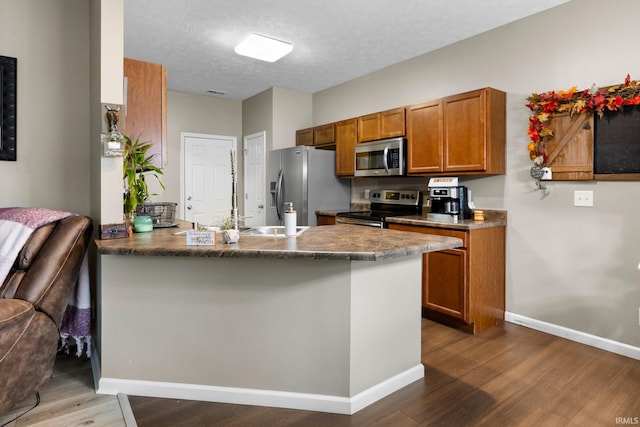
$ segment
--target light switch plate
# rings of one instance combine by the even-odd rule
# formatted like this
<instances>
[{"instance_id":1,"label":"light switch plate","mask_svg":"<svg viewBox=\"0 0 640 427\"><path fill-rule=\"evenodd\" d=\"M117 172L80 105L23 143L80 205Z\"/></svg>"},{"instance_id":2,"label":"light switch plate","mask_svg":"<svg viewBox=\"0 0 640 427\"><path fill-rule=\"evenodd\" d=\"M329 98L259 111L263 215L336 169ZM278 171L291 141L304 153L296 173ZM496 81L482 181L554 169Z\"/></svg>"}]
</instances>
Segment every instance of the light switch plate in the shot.
<instances>
[{"instance_id":1,"label":"light switch plate","mask_svg":"<svg viewBox=\"0 0 640 427\"><path fill-rule=\"evenodd\" d=\"M585 207L593 207L593 191L579 191L577 189L574 193L574 206Z\"/></svg>"}]
</instances>

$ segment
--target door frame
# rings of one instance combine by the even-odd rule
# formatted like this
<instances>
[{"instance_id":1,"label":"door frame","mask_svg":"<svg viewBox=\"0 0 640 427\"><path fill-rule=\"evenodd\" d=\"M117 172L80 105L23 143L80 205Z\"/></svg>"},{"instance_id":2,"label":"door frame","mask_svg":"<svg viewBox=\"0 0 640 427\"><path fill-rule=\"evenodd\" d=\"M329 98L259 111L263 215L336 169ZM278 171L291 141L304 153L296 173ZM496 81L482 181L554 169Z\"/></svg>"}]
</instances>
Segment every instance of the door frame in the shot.
<instances>
[{"instance_id":1,"label":"door frame","mask_svg":"<svg viewBox=\"0 0 640 427\"><path fill-rule=\"evenodd\" d=\"M185 144L185 139L189 137L199 138L220 139L227 139L232 142L232 146L238 154L238 141L236 136L210 134L187 132L181 132L180 137L180 204L179 202L181 219L186 218L186 207L184 202L185 196Z\"/></svg>"}]
</instances>

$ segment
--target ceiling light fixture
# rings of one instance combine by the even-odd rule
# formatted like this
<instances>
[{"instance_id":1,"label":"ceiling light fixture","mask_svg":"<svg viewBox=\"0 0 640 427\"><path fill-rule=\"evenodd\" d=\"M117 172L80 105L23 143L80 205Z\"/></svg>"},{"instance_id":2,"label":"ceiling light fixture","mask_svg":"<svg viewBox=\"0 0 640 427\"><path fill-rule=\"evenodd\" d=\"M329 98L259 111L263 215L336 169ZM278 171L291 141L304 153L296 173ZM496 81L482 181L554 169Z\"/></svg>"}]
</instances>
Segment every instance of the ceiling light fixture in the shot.
<instances>
[{"instance_id":1,"label":"ceiling light fixture","mask_svg":"<svg viewBox=\"0 0 640 427\"><path fill-rule=\"evenodd\" d=\"M252 32L248 37L235 47L235 52L240 55L246 56L269 62L275 62L291 52L293 49L293 44L281 41L273 38L260 35Z\"/></svg>"}]
</instances>

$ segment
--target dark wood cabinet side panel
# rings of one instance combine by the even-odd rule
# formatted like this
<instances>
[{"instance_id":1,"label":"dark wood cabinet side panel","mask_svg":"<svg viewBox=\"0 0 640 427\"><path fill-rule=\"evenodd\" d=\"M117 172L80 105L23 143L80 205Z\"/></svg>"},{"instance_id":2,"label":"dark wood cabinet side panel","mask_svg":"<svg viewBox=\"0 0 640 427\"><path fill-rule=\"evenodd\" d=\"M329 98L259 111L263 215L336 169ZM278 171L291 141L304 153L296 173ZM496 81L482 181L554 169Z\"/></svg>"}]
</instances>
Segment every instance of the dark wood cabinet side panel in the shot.
<instances>
[{"instance_id":1,"label":"dark wood cabinet side panel","mask_svg":"<svg viewBox=\"0 0 640 427\"><path fill-rule=\"evenodd\" d=\"M506 174L506 93L497 89L487 88L487 111L488 115L487 122L487 173L492 174Z\"/></svg>"},{"instance_id":2,"label":"dark wood cabinet side panel","mask_svg":"<svg viewBox=\"0 0 640 427\"><path fill-rule=\"evenodd\" d=\"M138 138L142 141L150 141L153 145L146 154L154 154L154 164L159 167L163 167L163 147L166 137L166 71L162 65L124 58L124 75L127 79L127 90L125 127L123 133L133 140Z\"/></svg>"},{"instance_id":3,"label":"dark wood cabinet side panel","mask_svg":"<svg viewBox=\"0 0 640 427\"><path fill-rule=\"evenodd\" d=\"M476 325L476 329L481 330L503 322L505 309L506 255L506 227L492 227L472 230L469 234L469 282L474 285L470 287L469 304L472 309L471 315Z\"/></svg>"}]
</instances>

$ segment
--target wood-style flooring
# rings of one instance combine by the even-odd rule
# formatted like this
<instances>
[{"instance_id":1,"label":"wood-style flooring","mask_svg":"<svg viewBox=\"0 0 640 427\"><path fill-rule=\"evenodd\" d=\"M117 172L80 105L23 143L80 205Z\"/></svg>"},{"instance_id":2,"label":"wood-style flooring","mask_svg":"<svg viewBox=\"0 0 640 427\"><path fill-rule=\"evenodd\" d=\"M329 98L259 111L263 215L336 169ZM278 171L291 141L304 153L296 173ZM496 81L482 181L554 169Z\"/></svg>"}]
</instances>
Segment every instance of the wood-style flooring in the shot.
<instances>
[{"instance_id":1,"label":"wood-style flooring","mask_svg":"<svg viewBox=\"0 0 640 427\"><path fill-rule=\"evenodd\" d=\"M422 360L425 366L425 378L402 389L351 416L285 409L128 396L138 426L315 426L569 426L612 426L624 424L640 424L640 361L604 351L509 323L491 328L473 336L423 319Z\"/></svg>"},{"instance_id":2,"label":"wood-style flooring","mask_svg":"<svg viewBox=\"0 0 640 427\"><path fill-rule=\"evenodd\" d=\"M118 397L111 395L97 395L95 391L90 360L84 357L79 359L74 355L61 353L57 356L52 378L43 387L40 391L40 402L38 406L14 422L10 422L14 417L24 412L35 405L36 399L35 395L28 398L14 407L9 413L0 416L0 426L14 427L38 426L49 427L93 426L100 427L127 427Z\"/></svg>"},{"instance_id":3,"label":"wood-style flooring","mask_svg":"<svg viewBox=\"0 0 640 427\"><path fill-rule=\"evenodd\" d=\"M254 426L528 426L607 426L640 424L640 361L590 347L509 323L491 328L473 336L423 319L422 358L426 371L425 378L402 389L351 416L275 408L129 396L129 401L139 427ZM59 354L54 375L41 391L42 400L39 406L9 427L39 426L133 426L135 422L126 422L127 405L120 406L116 396L95 395L89 360ZM0 426L36 401L29 398L10 413L0 417Z\"/></svg>"}]
</instances>

